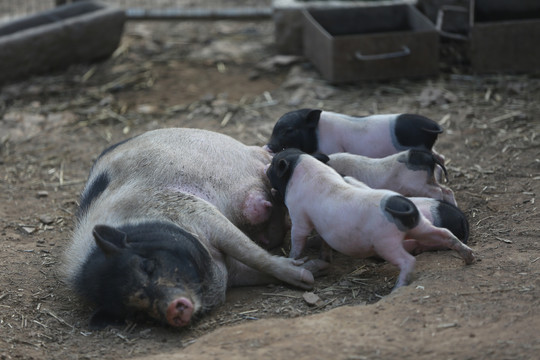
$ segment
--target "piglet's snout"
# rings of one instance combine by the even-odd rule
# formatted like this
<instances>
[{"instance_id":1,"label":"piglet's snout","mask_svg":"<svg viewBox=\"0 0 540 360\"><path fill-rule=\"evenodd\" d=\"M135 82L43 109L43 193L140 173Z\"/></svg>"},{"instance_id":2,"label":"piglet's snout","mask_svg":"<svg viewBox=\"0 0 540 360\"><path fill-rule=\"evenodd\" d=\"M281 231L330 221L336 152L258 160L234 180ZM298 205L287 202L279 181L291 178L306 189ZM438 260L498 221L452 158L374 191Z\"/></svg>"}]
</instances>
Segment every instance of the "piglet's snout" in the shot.
<instances>
[{"instance_id":1,"label":"piglet's snout","mask_svg":"<svg viewBox=\"0 0 540 360\"><path fill-rule=\"evenodd\" d=\"M180 327L188 325L192 316L194 310L193 303L188 299L184 297L181 297L174 300L168 305L166 313L167 322L172 326L176 327Z\"/></svg>"}]
</instances>

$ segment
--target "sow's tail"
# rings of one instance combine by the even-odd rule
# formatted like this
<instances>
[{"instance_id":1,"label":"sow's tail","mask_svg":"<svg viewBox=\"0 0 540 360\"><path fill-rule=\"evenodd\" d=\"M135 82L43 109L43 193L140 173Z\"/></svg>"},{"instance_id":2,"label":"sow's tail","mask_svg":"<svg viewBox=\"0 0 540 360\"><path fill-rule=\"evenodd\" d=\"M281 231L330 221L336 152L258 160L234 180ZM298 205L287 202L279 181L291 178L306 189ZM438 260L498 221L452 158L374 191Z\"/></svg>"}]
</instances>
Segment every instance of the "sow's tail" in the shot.
<instances>
[{"instance_id":1,"label":"sow's tail","mask_svg":"<svg viewBox=\"0 0 540 360\"><path fill-rule=\"evenodd\" d=\"M437 200L438 204L436 208L436 215L434 219L433 225L450 230L462 243L467 244L470 235L469 228L469 223L466 216L459 208L448 202Z\"/></svg>"},{"instance_id":2,"label":"sow's tail","mask_svg":"<svg viewBox=\"0 0 540 360\"><path fill-rule=\"evenodd\" d=\"M400 195L391 195L391 196L383 198L381 202L381 206L387 216L387 218L397 226L399 230L404 231L414 228L418 225L420 218L418 209L412 201Z\"/></svg>"}]
</instances>

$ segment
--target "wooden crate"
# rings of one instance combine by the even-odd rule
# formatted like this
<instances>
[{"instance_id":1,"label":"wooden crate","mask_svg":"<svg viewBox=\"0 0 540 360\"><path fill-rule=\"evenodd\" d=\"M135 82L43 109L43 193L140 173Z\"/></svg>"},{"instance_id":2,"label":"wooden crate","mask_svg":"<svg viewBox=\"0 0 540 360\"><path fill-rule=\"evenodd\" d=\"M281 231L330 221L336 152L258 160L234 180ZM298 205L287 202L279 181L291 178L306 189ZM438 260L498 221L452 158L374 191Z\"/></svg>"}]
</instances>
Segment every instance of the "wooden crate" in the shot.
<instances>
[{"instance_id":1,"label":"wooden crate","mask_svg":"<svg viewBox=\"0 0 540 360\"><path fill-rule=\"evenodd\" d=\"M405 77L421 77L438 73L439 47L439 36L433 24L413 6L403 4L390 6L320 10L303 10L304 20L303 43L305 55L321 73L324 78L334 83L350 82Z\"/></svg>"},{"instance_id":2,"label":"wooden crate","mask_svg":"<svg viewBox=\"0 0 540 360\"><path fill-rule=\"evenodd\" d=\"M540 70L540 0L471 0L469 46L469 57L473 71L479 73L510 72L527 72Z\"/></svg>"}]
</instances>

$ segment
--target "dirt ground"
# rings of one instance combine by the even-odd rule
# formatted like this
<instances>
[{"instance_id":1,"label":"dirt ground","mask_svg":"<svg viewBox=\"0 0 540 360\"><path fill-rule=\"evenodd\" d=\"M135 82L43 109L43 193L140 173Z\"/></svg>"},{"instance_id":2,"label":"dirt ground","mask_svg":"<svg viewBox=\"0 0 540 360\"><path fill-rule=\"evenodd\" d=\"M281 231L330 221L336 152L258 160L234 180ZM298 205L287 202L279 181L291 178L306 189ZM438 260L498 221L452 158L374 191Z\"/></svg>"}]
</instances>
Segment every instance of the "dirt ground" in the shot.
<instances>
[{"instance_id":1,"label":"dirt ground","mask_svg":"<svg viewBox=\"0 0 540 360\"><path fill-rule=\"evenodd\" d=\"M533 359L540 352L540 247L539 240L540 218L535 199L540 192L540 79L536 76L473 76L447 66L439 77L337 86L328 85L305 60L274 56L272 22L213 22L129 22L121 45L112 58L100 64L72 66L68 71L3 86L0 98L0 359L182 359L186 358L217 359L398 359ZM90 332L86 320L93 309L67 290L58 275L62 251L70 239L78 197L94 158L109 144L151 129L166 127L197 127L222 132L249 144L264 145L277 118L284 112L301 107L316 107L354 115L378 113L416 112L432 118L446 127L436 146L447 158L450 186L454 189L459 206L469 217L471 228L470 244L480 261L467 267L452 251L419 254L412 284L390 294L398 269L375 259L356 260L337 256L331 274L318 280L313 291L320 299L314 306L307 303L301 290L279 285L230 290L226 304L188 328L178 330L147 323L129 323L122 327Z\"/></svg>"}]
</instances>

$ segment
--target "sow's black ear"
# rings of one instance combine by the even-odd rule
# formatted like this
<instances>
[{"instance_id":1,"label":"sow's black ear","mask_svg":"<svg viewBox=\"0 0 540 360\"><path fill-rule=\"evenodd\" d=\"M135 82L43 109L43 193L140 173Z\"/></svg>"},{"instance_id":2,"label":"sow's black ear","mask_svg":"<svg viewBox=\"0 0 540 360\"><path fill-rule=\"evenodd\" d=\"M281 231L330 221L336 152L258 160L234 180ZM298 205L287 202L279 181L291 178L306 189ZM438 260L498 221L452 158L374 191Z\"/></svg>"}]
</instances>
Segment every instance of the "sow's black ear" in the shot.
<instances>
[{"instance_id":1,"label":"sow's black ear","mask_svg":"<svg viewBox=\"0 0 540 360\"><path fill-rule=\"evenodd\" d=\"M318 124L322 110L314 109L316 110L310 110L305 119L305 122L308 128L315 128L319 125Z\"/></svg>"},{"instance_id":2,"label":"sow's black ear","mask_svg":"<svg viewBox=\"0 0 540 360\"><path fill-rule=\"evenodd\" d=\"M318 160L326 164L330 159L326 154L320 153L315 153L311 155L316 158Z\"/></svg>"},{"instance_id":3,"label":"sow's black ear","mask_svg":"<svg viewBox=\"0 0 540 360\"><path fill-rule=\"evenodd\" d=\"M113 227L105 225L96 225L93 230L93 235L96 242L100 249L107 255L115 254L120 252L128 246L127 241L127 235L123 232Z\"/></svg>"},{"instance_id":4,"label":"sow's black ear","mask_svg":"<svg viewBox=\"0 0 540 360\"><path fill-rule=\"evenodd\" d=\"M101 308L99 308L90 316L89 323L89 330L99 330L103 329L108 326L120 326L125 324L124 319L117 317Z\"/></svg>"}]
</instances>

